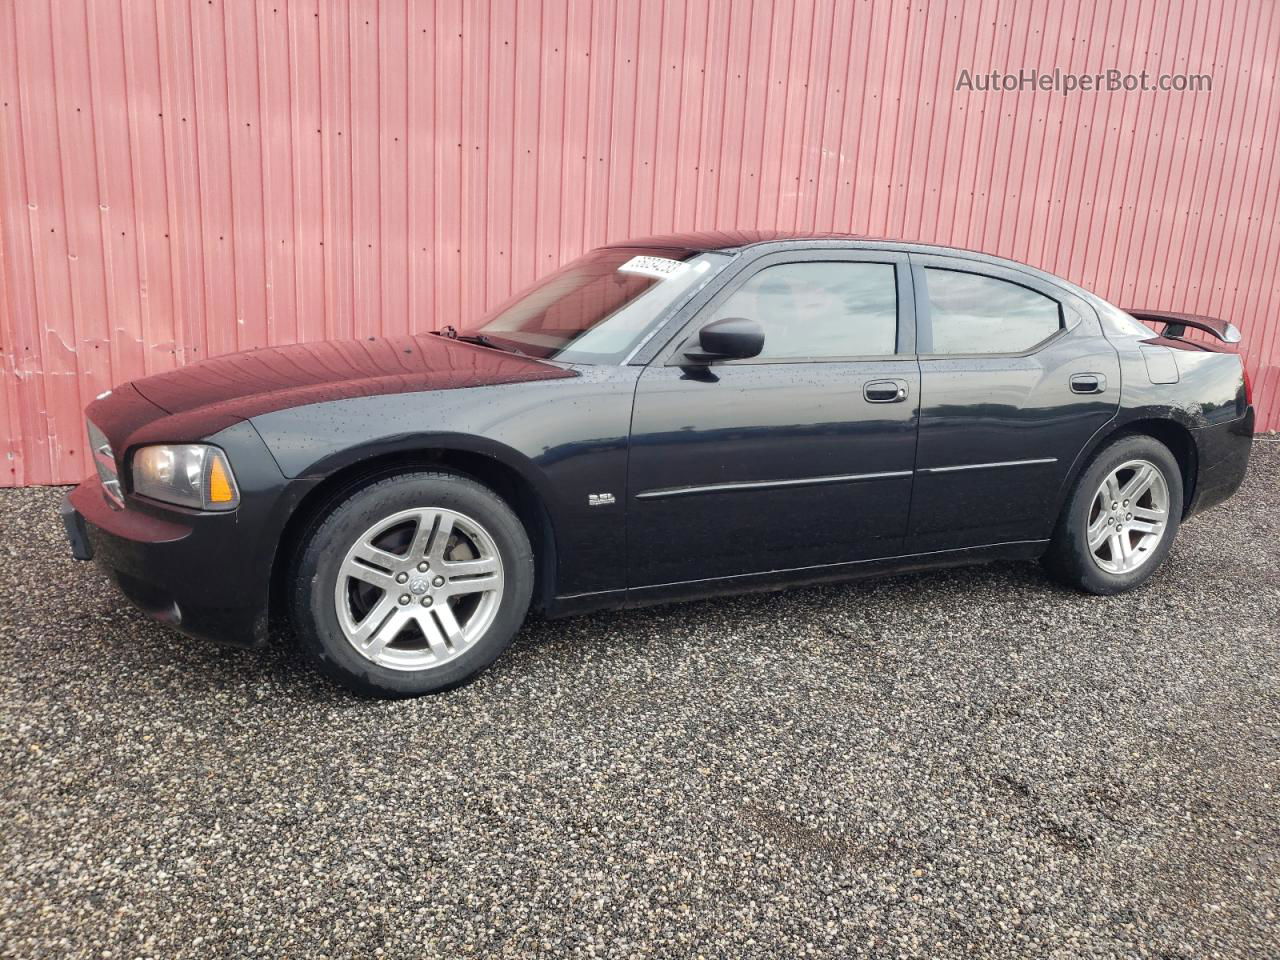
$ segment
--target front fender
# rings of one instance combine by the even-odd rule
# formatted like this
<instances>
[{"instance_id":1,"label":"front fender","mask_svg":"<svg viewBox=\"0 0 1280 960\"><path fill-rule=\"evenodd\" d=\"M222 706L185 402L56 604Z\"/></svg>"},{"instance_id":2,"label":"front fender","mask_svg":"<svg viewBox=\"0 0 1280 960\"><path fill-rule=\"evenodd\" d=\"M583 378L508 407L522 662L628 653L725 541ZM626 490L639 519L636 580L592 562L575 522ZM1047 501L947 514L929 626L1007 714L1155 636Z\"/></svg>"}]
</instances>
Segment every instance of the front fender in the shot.
<instances>
[{"instance_id":1,"label":"front fender","mask_svg":"<svg viewBox=\"0 0 1280 960\"><path fill-rule=\"evenodd\" d=\"M479 455L497 462L526 481L548 514L560 553L559 591L577 594L625 587L625 498L628 437L636 368L596 368L576 377L506 385L343 399L264 414L252 420L286 478L316 482L366 460L441 451ZM593 506L591 494L614 494L602 505Z\"/></svg>"},{"instance_id":2,"label":"front fender","mask_svg":"<svg viewBox=\"0 0 1280 960\"><path fill-rule=\"evenodd\" d=\"M340 450L332 450L314 461L297 476L303 478L322 479L368 460L401 454L408 456L427 450L473 453L494 460L513 470L531 485L544 501L553 495L553 489L545 474L528 456L508 445L489 438L449 431L424 431L400 433L364 439Z\"/></svg>"}]
</instances>

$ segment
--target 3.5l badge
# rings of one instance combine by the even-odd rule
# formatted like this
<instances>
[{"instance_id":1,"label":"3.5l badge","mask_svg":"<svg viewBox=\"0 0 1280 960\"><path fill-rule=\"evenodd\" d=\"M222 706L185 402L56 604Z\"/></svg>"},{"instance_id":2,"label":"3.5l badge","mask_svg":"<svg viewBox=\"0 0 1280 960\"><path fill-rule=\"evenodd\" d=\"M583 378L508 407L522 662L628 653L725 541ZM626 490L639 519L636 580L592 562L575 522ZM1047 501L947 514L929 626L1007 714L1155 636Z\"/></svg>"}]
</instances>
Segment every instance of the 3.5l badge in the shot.
<instances>
[{"instance_id":1,"label":"3.5l badge","mask_svg":"<svg viewBox=\"0 0 1280 960\"><path fill-rule=\"evenodd\" d=\"M590 493L588 496L588 505L593 506L612 505L616 503L616 499L614 494L605 492L607 493Z\"/></svg>"}]
</instances>

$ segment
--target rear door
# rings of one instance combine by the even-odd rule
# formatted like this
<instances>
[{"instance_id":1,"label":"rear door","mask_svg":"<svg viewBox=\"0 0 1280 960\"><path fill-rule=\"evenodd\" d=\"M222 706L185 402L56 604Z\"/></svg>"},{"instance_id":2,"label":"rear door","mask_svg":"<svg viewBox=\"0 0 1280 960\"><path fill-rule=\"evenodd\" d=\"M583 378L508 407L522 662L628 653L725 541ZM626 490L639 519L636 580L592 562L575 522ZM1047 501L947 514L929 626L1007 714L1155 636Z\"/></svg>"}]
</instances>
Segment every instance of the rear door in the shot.
<instances>
[{"instance_id":1,"label":"rear door","mask_svg":"<svg viewBox=\"0 0 1280 960\"><path fill-rule=\"evenodd\" d=\"M808 248L763 256L746 266L703 306L667 348L649 364L638 382L634 406L628 486L629 585L634 588L817 566L900 553L907 527L914 457L918 387L909 265L905 254ZM754 319L765 331L765 347L760 357L701 366L681 366L682 349L707 322L730 316Z\"/></svg>"},{"instance_id":2,"label":"rear door","mask_svg":"<svg viewBox=\"0 0 1280 960\"><path fill-rule=\"evenodd\" d=\"M917 470L907 549L913 553L1049 537L1055 521L1061 487L1078 454L1096 431L1115 415L1120 397L1120 373L1116 350L1104 336L1094 309L1068 290L1024 271L968 259L912 254L921 378L921 402Z\"/></svg>"}]
</instances>

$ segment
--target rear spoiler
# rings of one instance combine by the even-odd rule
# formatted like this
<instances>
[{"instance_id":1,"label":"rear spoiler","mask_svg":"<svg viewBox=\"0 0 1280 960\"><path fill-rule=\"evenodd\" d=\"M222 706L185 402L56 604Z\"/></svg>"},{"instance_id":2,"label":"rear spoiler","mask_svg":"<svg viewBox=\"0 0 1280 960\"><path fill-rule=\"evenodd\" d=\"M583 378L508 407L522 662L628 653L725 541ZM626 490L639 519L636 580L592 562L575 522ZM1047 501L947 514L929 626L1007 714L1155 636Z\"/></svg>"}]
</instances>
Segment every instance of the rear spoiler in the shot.
<instances>
[{"instance_id":1,"label":"rear spoiler","mask_svg":"<svg viewBox=\"0 0 1280 960\"><path fill-rule=\"evenodd\" d=\"M1241 339L1240 331L1233 324L1220 319L1206 316L1140 309L1126 308L1126 312L1141 322L1164 325L1163 336L1173 338L1182 338L1188 326L1202 331L1225 343L1238 343Z\"/></svg>"}]
</instances>

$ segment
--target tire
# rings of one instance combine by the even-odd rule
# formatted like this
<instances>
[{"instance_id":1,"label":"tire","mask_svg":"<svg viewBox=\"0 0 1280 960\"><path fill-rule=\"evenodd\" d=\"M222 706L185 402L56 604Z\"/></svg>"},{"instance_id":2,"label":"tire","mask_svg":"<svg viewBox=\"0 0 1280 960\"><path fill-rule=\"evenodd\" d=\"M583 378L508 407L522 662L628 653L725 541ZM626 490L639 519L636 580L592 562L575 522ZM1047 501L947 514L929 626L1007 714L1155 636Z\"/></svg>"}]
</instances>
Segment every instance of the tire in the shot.
<instances>
[{"instance_id":1,"label":"tire","mask_svg":"<svg viewBox=\"0 0 1280 960\"><path fill-rule=\"evenodd\" d=\"M290 612L302 651L320 670L356 693L386 698L408 697L449 690L473 679L508 647L528 611L534 580L534 558L525 528L506 502L487 487L467 477L445 472L412 472L379 479L345 497L310 530L297 555L290 592Z\"/></svg>"},{"instance_id":2,"label":"tire","mask_svg":"<svg viewBox=\"0 0 1280 960\"><path fill-rule=\"evenodd\" d=\"M1138 587L1152 576L1170 551L1180 525L1183 503L1183 478L1178 462L1164 444L1147 435L1128 435L1115 440L1100 451L1079 478L1060 517L1043 562L1048 571L1062 583L1095 595L1113 595ZM1137 491L1147 476L1137 464L1151 467L1157 474L1139 497L1124 497L1123 493ZM1115 483L1104 498L1102 487L1113 479ZM1157 521L1161 499L1164 503L1164 521ZM1090 547L1091 523L1096 547ZM1158 540L1151 539L1159 522Z\"/></svg>"}]
</instances>

